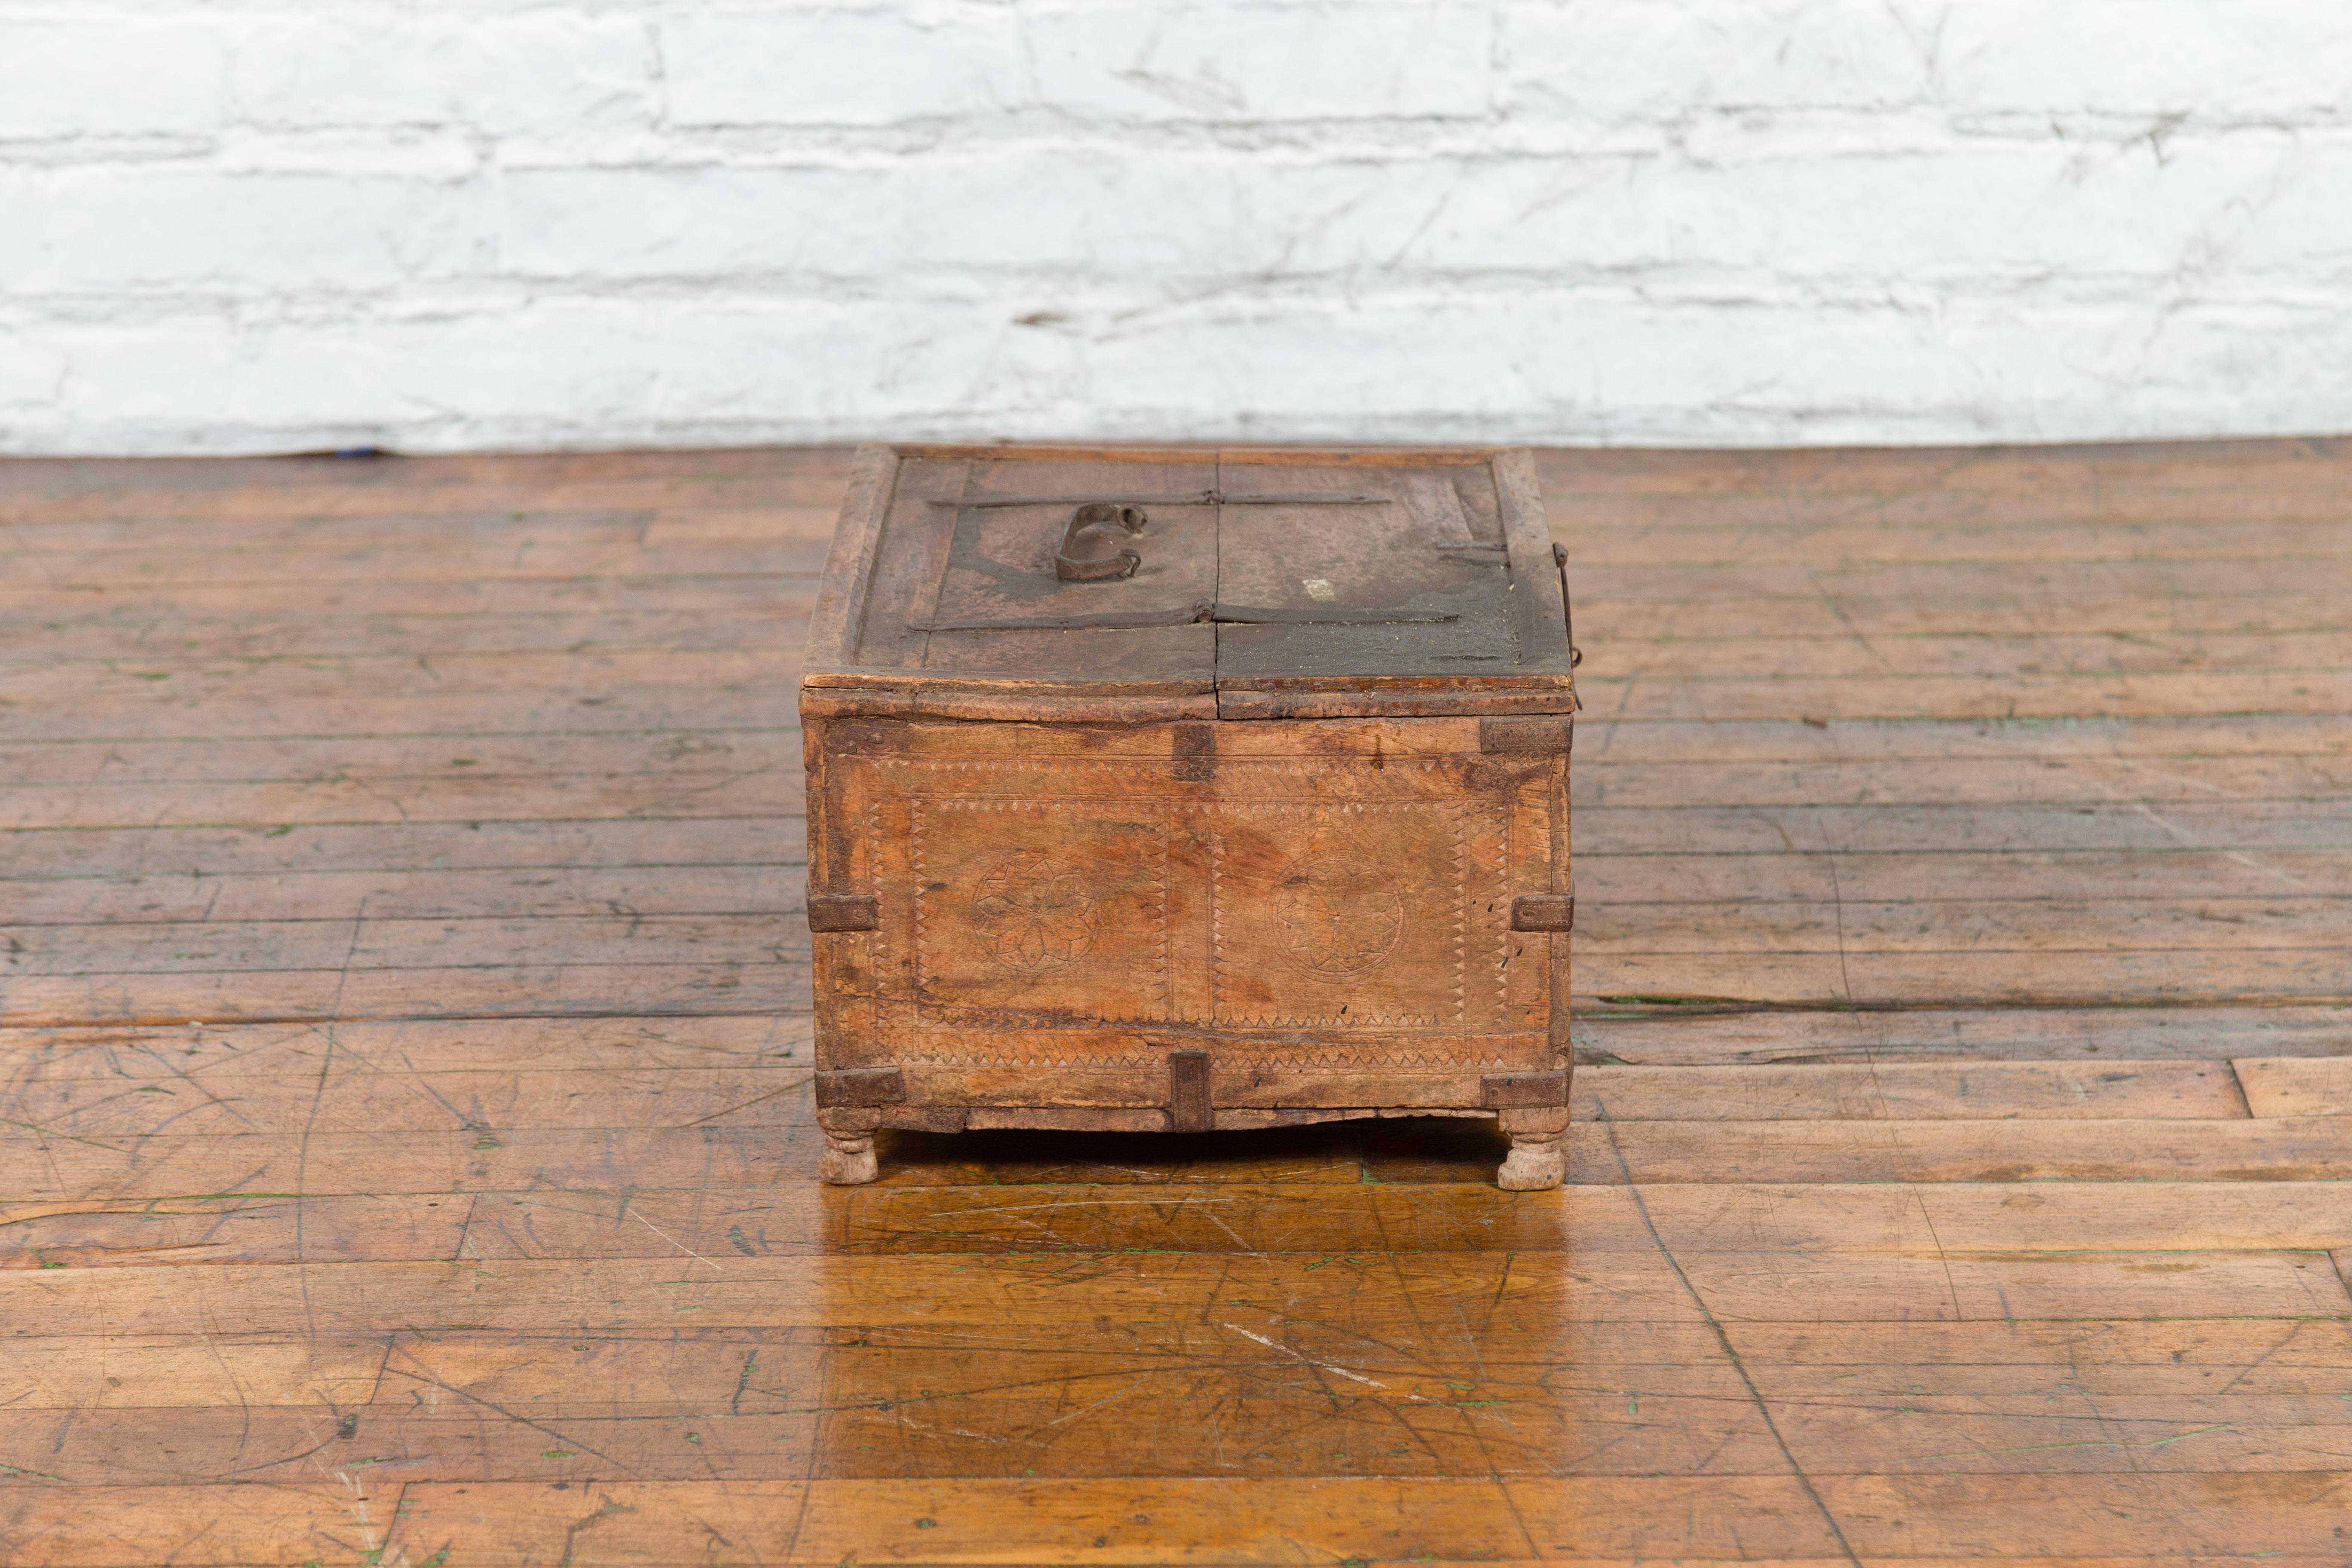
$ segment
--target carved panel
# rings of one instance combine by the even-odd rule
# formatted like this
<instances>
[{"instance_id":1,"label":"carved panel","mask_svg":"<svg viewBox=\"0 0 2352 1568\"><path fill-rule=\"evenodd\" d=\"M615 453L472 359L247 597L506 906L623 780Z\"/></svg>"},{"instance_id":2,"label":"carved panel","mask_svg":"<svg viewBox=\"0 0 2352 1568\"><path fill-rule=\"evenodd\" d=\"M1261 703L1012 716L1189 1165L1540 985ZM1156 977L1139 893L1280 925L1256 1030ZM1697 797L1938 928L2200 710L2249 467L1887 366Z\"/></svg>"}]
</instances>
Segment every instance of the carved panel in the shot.
<instances>
[{"instance_id":1,"label":"carved panel","mask_svg":"<svg viewBox=\"0 0 2352 1568\"><path fill-rule=\"evenodd\" d=\"M1556 849L1549 796L1558 759L1479 753L1475 728L1414 720L1390 726L1301 730L1291 752L1283 729L1219 731L1211 746L1180 744L1181 732L1030 731L1015 752L985 726L882 727L839 761L846 804L857 807L854 886L877 900L878 929L838 937L826 1065L1145 1074L1162 1083L1171 1050L1207 1049L1217 1071L1255 1074L1538 1070L1549 1061L1546 939L1510 931L1512 897L1547 887Z\"/></svg>"},{"instance_id":2,"label":"carved panel","mask_svg":"<svg viewBox=\"0 0 2352 1568\"><path fill-rule=\"evenodd\" d=\"M1209 809L1213 1020L1241 1027L1458 1027L1468 1016L1466 909L1472 868L1463 805L1450 801L1257 801L1220 802Z\"/></svg>"},{"instance_id":3,"label":"carved panel","mask_svg":"<svg viewBox=\"0 0 2352 1568\"><path fill-rule=\"evenodd\" d=\"M923 798L913 803L911 859L915 982L920 1021L927 1026L967 1026L1009 1016L1054 1022L1165 1020L1170 1015L1168 928L1170 823L1165 804L1147 801L1125 806L1087 802Z\"/></svg>"}]
</instances>

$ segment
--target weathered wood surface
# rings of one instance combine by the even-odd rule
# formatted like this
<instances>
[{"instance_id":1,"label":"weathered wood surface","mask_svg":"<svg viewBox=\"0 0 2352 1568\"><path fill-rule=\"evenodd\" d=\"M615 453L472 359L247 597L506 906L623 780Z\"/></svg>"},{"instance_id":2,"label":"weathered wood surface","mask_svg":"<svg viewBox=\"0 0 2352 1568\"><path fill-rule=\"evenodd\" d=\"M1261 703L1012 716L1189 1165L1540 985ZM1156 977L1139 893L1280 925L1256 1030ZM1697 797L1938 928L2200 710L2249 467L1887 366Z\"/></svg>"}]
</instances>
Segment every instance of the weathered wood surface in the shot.
<instances>
[{"instance_id":1,"label":"weathered wood surface","mask_svg":"<svg viewBox=\"0 0 2352 1568\"><path fill-rule=\"evenodd\" d=\"M845 1186L876 1178L876 1130L1242 1131L1371 1116L1493 1113L1512 1145L1495 1179L1511 1191L1559 1185L1570 1066L1568 754L1574 702L1558 548L1548 532L1530 451L1459 455L1165 450L1154 457L1000 446L860 449L814 614L801 698L818 1121L828 1141L819 1176Z\"/></svg>"},{"instance_id":2,"label":"weathered wood surface","mask_svg":"<svg viewBox=\"0 0 2352 1568\"><path fill-rule=\"evenodd\" d=\"M359 1563L1625 1562L2341 1564L2352 1542L2352 794L2344 603L2352 451L2326 442L2032 451L1547 455L1538 465L1578 594L1578 1074L1566 1192L1498 1194L1491 1124L1396 1121L1193 1137L901 1135L874 1187L815 1187L798 736L789 692L848 454L752 452L412 460L0 464L0 1564Z\"/></svg>"}]
</instances>

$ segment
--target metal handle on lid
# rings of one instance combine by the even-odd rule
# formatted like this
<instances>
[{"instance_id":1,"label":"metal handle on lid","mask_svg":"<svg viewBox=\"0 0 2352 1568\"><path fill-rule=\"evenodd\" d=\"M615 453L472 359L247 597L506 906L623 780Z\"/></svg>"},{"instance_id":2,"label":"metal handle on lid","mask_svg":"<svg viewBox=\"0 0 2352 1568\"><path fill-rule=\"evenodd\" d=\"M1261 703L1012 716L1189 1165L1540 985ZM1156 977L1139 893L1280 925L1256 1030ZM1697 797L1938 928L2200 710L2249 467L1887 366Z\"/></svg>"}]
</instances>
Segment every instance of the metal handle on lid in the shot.
<instances>
[{"instance_id":1,"label":"metal handle on lid","mask_svg":"<svg viewBox=\"0 0 2352 1568\"><path fill-rule=\"evenodd\" d=\"M1112 502L1090 502L1076 508L1054 558L1057 579L1066 582L1099 582L1123 580L1133 575L1140 564L1140 553L1126 546L1126 539L1142 534L1149 520L1140 509Z\"/></svg>"},{"instance_id":2,"label":"metal handle on lid","mask_svg":"<svg viewBox=\"0 0 2352 1568\"><path fill-rule=\"evenodd\" d=\"M1572 608L1565 571L1568 552L1563 545L1556 542L1552 545L1552 554L1559 575L1562 595L1564 623L1570 652L1570 666L1572 670L1581 664L1581 652L1575 643L1573 633ZM1581 704L1579 697L1577 706L1580 709Z\"/></svg>"}]
</instances>

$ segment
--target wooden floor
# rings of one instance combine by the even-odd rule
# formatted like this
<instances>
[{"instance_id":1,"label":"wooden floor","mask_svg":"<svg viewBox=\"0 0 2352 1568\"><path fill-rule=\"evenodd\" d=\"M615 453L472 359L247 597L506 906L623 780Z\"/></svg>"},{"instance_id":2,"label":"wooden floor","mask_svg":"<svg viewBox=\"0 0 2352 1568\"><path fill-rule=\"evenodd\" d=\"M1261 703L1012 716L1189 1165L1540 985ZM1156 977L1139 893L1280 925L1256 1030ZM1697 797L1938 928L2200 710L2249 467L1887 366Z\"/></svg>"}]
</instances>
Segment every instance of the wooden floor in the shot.
<instances>
[{"instance_id":1,"label":"wooden floor","mask_svg":"<svg viewBox=\"0 0 2352 1568\"><path fill-rule=\"evenodd\" d=\"M794 676L846 452L0 465L0 1564L57 1564L1306 1563L1597 1560L2352 1563L2352 442L2049 450L1547 456L1551 519L1570 549L1587 707L1576 748L1578 1118L1566 1192L1496 1192L1496 1138L1460 1121L1182 1138L900 1137L873 1188L815 1185Z\"/></svg>"}]
</instances>

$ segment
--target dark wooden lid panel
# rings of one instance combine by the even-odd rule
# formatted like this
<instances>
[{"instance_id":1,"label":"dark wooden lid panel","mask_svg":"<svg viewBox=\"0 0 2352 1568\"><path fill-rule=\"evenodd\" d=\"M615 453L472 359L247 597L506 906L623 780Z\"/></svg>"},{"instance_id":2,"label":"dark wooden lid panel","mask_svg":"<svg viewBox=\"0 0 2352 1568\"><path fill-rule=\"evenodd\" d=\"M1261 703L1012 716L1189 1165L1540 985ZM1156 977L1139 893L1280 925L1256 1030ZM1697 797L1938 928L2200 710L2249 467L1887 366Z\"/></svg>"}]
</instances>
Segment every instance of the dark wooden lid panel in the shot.
<instances>
[{"instance_id":1,"label":"dark wooden lid panel","mask_svg":"<svg viewBox=\"0 0 2352 1568\"><path fill-rule=\"evenodd\" d=\"M1217 512L1205 500L1215 481L1216 464L1206 459L1171 463L1012 459L971 462L955 508L937 507L934 525L951 531L948 560L926 627L925 669L941 675L982 671L1078 679L1209 680L1213 673L1214 631L1196 612L1216 594ZM1131 504L1148 519L1143 531L1126 542L1141 561L1131 576L1110 581L1066 582L1056 576L1055 556L1075 509L1090 501Z\"/></svg>"},{"instance_id":2,"label":"dark wooden lid panel","mask_svg":"<svg viewBox=\"0 0 2352 1568\"><path fill-rule=\"evenodd\" d=\"M1074 508L1087 499L1202 496L1213 485L1214 462L999 458L904 457L874 549L866 602L851 610L857 621L853 669L935 682L982 677L1054 682L1161 683L1203 690L1213 679L1214 628L1190 619L1191 606L1213 595L1214 512L1206 505L1148 507L1151 522L1139 545L1145 563L1131 579L1102 583L1064 583L1055 577L1052 556ZM1167 625L1119 625L1157 616ZM1045 628L1039 622L1060 622L1074 629Z\"/></svg>"},{"instance_id":3,"label":"dark wooden lid panel","mask_svg":"<svg viewBox=\"0 0 2352 1568\"><path fill-rule=\"evenodd\" d=\"M1367 712L1496 711L1570 702L1558 584L1526 454L1508 452L1130 451L929 447L863 452L812 627L807 687L829 689L834 712L861 687L919 709L1048 696L1067 717L1088 700L1211 702L1238 718L1293 710L1343 714L1359 694Z\"/></svg>"},{"instance_id":4,"label":"dark wooden lid panel","mask_svg":"<svg viewBox=\"0 0 2352 1568\"><path fill-rule=\"evenodd\" d=\"M971 464L961 459L910 458L898 460L894 479L881 486L879 524L867 542L862 591L845 606L846 636L841 640L850 652L845 668L914 673L923 666L927 637L914 626L929 617L950 536L939 526L942 513L932 502L961 494ZM842 569L838 553L828 567L829 574ZM841 527L851 526L846 514Z\"/></svg>"},{"instance_id":5,"label":"dark wooden lid panel","mask_svg":"<svg viewBox=\"0 0 2352 1568\"><path fill-rule=\"evenodd\" d=\"M1507 616L1511 574L1490 472L1486 466L1303 467L1225 463L1222 468L1217 598L1229 617L1266 608L1292 619L1267 625L1229 619L1218 626L1217 668L1220 678L1501 673L1517 667L1521 656ZM1251 504L1249 498L1272 494L1346 497L1330 504Z\"/></svg>"}]
</instances>

